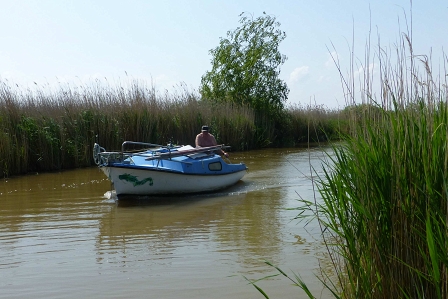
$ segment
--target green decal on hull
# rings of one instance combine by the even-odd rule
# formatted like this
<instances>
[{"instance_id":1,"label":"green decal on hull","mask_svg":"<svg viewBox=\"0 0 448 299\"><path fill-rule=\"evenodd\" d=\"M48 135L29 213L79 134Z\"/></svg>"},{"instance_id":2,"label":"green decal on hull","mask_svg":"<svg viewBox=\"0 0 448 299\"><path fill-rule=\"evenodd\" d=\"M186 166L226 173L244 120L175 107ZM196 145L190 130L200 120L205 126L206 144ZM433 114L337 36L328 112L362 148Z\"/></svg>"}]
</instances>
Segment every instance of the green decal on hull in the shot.
<instances>
[{"instance_id":1,"label":"green decal on hull","mask_svg":"<svg viewBox=\"0 0 448 299\"><path fill-rule=\"evenodd\" d=\"M153 179L150 177L146 178L142 180L138 180L137 177L129 174L123 174L118 176L118 178L121 180L125 180L125 181L133 183L133 186L138 186L143 185L148 182L151 187L153 184Z\"/></svg>"}]
</instances>

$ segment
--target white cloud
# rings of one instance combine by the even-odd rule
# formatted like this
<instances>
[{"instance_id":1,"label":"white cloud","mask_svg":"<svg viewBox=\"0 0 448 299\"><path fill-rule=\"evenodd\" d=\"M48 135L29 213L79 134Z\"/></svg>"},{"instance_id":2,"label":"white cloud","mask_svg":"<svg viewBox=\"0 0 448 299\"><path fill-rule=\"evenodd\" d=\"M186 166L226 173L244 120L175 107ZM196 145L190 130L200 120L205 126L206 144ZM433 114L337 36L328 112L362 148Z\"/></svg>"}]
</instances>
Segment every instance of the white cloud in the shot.
<instances>
[{"instance_id":1,"label":"white cloud","mask_svg":"<svg viewBox=\"0 0 448 299\"><path fill-rule=\"evenodd\" d=\"M289 78L289 82L297 82L309 73L309 67L307 66L301 66L303 67L298 67L293 70L290 74Z\"/></svg>"},{"instance_id":2,"label":"white cloud","mask_svg":"<svg viewBox=\"0 0 448 299\"><path fill-rule=\"evenodd\" d=\"M332 52L328 54L328 58L325 64L326 67L330 67L335 66L335 60L337 64L339 60L339 59L338 55L336 51L332 51Z\"/></svg>"},{"instance_id":3,"label":"white cloud","mask_svg":"<svg viewBox=\"0 0 448 299\"><path fill-rule=\"evenodd\" d=\"M331 77L324 75L326 76L322 75L317 79L318 84L319 83L326 82L330 81Z\"/></svg>"}]
</instances>

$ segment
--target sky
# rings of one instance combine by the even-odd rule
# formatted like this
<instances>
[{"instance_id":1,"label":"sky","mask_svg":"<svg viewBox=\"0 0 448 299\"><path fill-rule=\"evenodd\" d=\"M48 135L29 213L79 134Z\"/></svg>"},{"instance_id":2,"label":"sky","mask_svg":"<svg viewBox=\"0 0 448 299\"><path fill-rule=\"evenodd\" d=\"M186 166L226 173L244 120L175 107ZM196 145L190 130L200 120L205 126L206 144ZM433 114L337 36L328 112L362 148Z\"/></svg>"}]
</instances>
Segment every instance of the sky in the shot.
<instances>
[{"instance_id":1,"label":"sky","mask_svg":"<svg viewBox=\"0 0 448 299\"><path fill-rule=\"evenodd\" d=\"M444 52L448 50L448 0L442 0L396 0L337 0L286 0L282 1L264 0L129 0L125 1L109 0L0 0L0 80L24 89L47 84L55 85L67 83L81 85L101 79L113 84L132 79L142 81L160 91L172 92L182 84L192 91L199 89L202 76L211 69L211 56L209 51L219 45L219 40L239 26L240 14L244 12L255 18L265 13L275 17L287 38L279 45L279 51L289 59L281 66L280 78L285 81L290 89L287 104L314 105L340 109L345 103L340 77L336 67L331 57L338 57L343 71L350 69L350 54L352 49L360 62L365 58L365 46L370 34L371 45L379 45L391 48L399 41L401 33L412 31L413 48L416 54L431 55L433 64L442 66L447 63Z\"/></svg>"}]
</instances>

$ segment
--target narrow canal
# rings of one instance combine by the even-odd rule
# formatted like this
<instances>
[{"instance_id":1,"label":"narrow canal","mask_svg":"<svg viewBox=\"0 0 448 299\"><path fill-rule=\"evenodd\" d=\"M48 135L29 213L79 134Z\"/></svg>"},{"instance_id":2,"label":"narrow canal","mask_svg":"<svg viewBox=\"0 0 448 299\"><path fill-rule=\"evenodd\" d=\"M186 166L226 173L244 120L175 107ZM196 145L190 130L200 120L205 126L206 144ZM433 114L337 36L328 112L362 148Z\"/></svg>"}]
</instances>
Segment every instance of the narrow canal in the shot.
<instances>
[{"instance_id":1,"label":"narrow canal","mask_svg":"<svg viewBox=\"0 0 448 299\"><path fill-rule=\"evenodd\" d=\"M269 261L291 275L300 275L317 297L321 296L321 286L316 277L321 266L326 264L325 249L316 223L305 224L294 219L300 198L313 200L316 195L310 177L310 166L317 174L322 174L322 161L326 155L322 149L307 150L299 149L271 149L230 154L232 162L245 162L249 168L248 174L236 185L219 193L191 196L117 201L110 192L110 183L99 169L93 168L47 174L37 174L0 181L0 294L0 298L239 298L264 298L246 279L254 280L279 273L264 262ZM277 276L257 282L271 298L304 298L304 293L283 276Z\"/></svg>"}]
</instances>

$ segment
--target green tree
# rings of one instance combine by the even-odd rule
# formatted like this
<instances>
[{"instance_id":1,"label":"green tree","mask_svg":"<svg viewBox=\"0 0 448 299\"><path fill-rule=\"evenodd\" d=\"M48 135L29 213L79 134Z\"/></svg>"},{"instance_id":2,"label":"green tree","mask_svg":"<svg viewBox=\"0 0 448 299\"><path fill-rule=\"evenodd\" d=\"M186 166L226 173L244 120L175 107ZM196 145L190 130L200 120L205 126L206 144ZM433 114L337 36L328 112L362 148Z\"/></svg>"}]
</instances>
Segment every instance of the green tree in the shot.
<instances>
[{"instance_id":1,"label":"green tree","mask_svg":"<svg viewBox=\"0 0 448 299\"><path fill-rule=\"evenodd\" d=\"M230 101L240 104L247 104L257 111L279 116L284 107L289 91L287 84L279 78L280 66L286 61L287 57L278 51L279 43L285 39L286 34L279 29L280 25L275 18L264 13L261 17L254 19L242 12L240 22L241 26L232 31L227 31L227 38L220 38L220 45L209 52L212 56L212 70L207 72L202 78L200 90L204 99L221 102Z\"/></svg>"}]
</instances>

